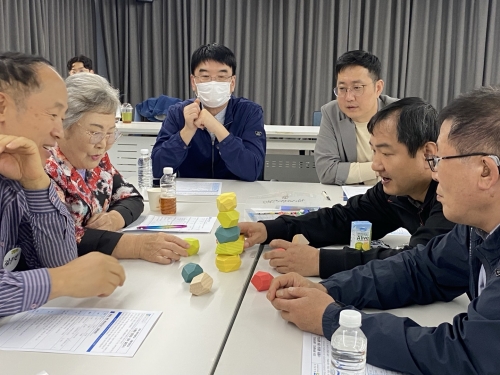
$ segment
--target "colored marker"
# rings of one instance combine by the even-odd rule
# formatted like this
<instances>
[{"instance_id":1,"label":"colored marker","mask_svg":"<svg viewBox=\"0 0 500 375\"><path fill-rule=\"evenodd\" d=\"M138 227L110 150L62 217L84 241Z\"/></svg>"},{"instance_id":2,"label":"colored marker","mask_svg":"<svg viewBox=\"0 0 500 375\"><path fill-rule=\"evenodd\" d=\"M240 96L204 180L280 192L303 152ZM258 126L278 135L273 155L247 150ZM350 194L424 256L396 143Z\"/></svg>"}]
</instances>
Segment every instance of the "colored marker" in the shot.
<instances>
[{"instance_id":1,"label":"colored marker","mask_svg":"<svg viewBox=\"0 0 500 375\"><path fill-rule=\"evenodd\" d=\"M156 226L138 226L137 229L145 230L152 229L172 229L185 228L188 226L186 225L158 225Z\"/></svg>"}]
</instances>

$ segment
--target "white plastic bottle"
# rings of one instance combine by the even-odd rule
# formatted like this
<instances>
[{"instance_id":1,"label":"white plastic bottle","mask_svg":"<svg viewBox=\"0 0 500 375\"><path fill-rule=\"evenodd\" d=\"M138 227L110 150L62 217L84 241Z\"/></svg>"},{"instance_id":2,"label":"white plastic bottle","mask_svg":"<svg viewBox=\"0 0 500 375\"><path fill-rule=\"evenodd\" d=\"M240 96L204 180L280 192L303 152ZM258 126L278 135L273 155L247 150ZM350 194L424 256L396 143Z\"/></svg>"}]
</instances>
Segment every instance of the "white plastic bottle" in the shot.
<instances>
[{"instance_id":1,"label":"white plastic bottle","mask_svg":"<svg viewBox=\"0 0 500 375\"><path fill-rule=\"evenodd\" d=\"M160 181L161 192L160 197L160 208L162 214L176 214L176 186L175 175L172 167L163 167L163 175Z\"/></svg>"},{"instance_id":2,"label":"white plastic bottle","mask_svg":"<svg viewBox=\"0 0 500 375\"><path fill-rule=\"evenodd\" d=\"M152 160L148 149L140 149L140 156L137 163L138 167L138 186L141 191L141 194L145 194L147 189L152 187L153 178L152 173Z\"/></svg>"},{"instance_id":3,"label":"white plastic bottle","mask_svg":"<svg viewBox=\"0 0 500 375\"><path fill-rule=\"evenodd\" d=\"M333 334L331 340L331 375L365 375L367 343L366 337L361 330L361 315L359 311L353 310L341 310L339 322L340 326Z\"/></svg>"}]
</instances>

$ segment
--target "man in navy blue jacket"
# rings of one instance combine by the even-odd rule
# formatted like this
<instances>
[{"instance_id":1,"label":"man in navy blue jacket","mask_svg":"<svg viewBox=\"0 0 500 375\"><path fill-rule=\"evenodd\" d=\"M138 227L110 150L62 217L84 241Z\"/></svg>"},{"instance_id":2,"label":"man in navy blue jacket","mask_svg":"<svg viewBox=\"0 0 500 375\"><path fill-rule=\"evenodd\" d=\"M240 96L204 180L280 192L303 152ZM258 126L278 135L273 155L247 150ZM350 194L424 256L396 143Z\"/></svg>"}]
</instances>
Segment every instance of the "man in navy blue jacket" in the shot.
<instances>
[{"instance_id":1,"label":"man in navy blue jacket","mask_svg":"<svg viewBox=\"0 0 500 375\"><path fill-rule=\"evenodd\" d=\"M263 119L263 111L261 106L244 98L236 98L231 95L234 91L236 79L236 60L232 51L224 46L216 44L200 46L193 54L191 60L191 86L197 97L171 106L163 123L152 152L153 174L157 179L162 176L164 167L173 167L178 177L229 179L237 179L254 182L262 174L266 149L266 138Z\"/></svg>"},{"instance_id":2,"label":"man in navy blue jacket","mask_svg":"<svg viewBox=\"0 0 500 375\"><path fill-rule=\"evenodd\" d=\"M376 260L348 271L335 274L321 283L314 283L295 273L290 273L274 279L267 295L276 309L280 310L283 318L295 324L301 329L330 337L337 328L340 311L344 309L360 309L364 308L391 309L414 304L427 304L437 301L450 301L466 292L471 300L466 312L455 316L452 324L443 323L436 327L422 327L412 320L388 314L363 314L362 329L368 339L367 362L378 367L418 375L426 374L483 375L500 373L498 354L500 345L500 151L500 88L484 87L459 97L442 111L438 121L442 124L435 151L425 157L439 185L436 192L446 218L459 224L447 234L436 237L428 243L383 260Z\"/></svg>"}]
</instances>

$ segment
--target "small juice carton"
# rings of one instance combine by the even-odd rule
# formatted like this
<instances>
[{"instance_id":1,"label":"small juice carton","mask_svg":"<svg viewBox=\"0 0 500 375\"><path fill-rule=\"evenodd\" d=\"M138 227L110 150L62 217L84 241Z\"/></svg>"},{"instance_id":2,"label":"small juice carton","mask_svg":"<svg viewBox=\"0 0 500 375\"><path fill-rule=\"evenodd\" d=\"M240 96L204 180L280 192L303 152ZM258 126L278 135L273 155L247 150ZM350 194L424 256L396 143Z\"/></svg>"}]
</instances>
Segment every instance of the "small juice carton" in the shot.
<instances>
[{"instance_id":1,"label":"small juice carton","mask_svg":"<svg viewBox=\"0 0 500 375\"><path fill-rule=\"evenodd\" d=\"M351 234L350 247L360 250L370 250L371 246L372 223L368 221L353 221L351 224Z\"/></svg>"}]
</instances>

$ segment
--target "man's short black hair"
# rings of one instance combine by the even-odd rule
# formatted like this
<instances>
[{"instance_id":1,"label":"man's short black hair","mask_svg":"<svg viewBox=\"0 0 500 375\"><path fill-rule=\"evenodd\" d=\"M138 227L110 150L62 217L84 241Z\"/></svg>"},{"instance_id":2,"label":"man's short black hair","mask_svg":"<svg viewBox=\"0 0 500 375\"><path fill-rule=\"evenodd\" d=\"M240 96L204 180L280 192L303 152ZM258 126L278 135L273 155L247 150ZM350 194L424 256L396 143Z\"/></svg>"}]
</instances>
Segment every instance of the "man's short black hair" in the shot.
<instances>
[{"instance_id":1,"label":"man's short black hair","mask_svg":"<svg viewBox=\"0 0 500 375\"><path fill-rule=\"evenodd\" d=\"M461 95L455 99L440 112L438 119L440 126L446 120L450 120L452 124L448 136L448 142L461 154L476 152L481 152L490 153L500 156L500 86L491 86L487 87L481 87Z\"/></svg>"},{"instance_id":2,"label":"man's short black hair","mask_svg":"<svg viewBox=\"0 0 500 375\"><path fill-rule=\"evenodd\" d=\"M191 60L191 74L194 75L197 67L203 62L211 60L224 64L228 66L232 69L232 75L236 75L236 59L234 53L228 48L222 45L216 43L212 43L214 44L209 44L200 46L192 55Z\"/></svg>"},{"instance_id":3,"label":"man's short black hair","mask_svg":"<svg viewBox=\"0 0 500 375\"><path fill-rule=\"evenodd\" d=\"M346 52L337 59L335 68L336 70L336 77L338 77L338 74L343 70L348 67L355 66L360 66L365 68L368 70L374 81L381 79L381 63L379 59L374 55L368 52L361 50L355 50Z\"/></svg>"},{"instance_id":4,"label":"man's short black hair","mask_svg":"<svg viewBox=\"0 0 500 375\"><path fill-rule=\"evenodd\" d=\"M92 65L92 60L89 58L83 55L78 55L80 56L76 56L70 59L67 64L67 68L68 72L72 70L72 68L73 64L77 62L81 62L85 68L89 70L93 70Z\"/></svg>"},{"instance_id":5,"label":"man's short black hair","mask_svg":"<svg viewBox=\"0 0 500 375\"><path fill-rule=\"evenodd\" d=\"M26 96L31 92L40 88L40 84L36 70L38 65L43 64L52 66L51 62L40 56L35 56L17 52L0 53L0 92L8 92L18 105L22 104L22 98Z\"/></svg>"},{"instance_id":6,"label":"man's short black hair","mask_svg":"<svg viewBox=\"0 0 500 375\"><path fill-rule=\"evenodd\" d=\"M407 146L409 156L414 158L418 150L428 142L436 142L439 134L439 126L437 120L437 112L434 107L417 97L408 97L397 101L388 105L375 114L370 120L367 126L368 131L373 135L374 128L381 122L392 116L397 117L397 122L396 129L398 142Z\"/></svg>"}]
</instances>

